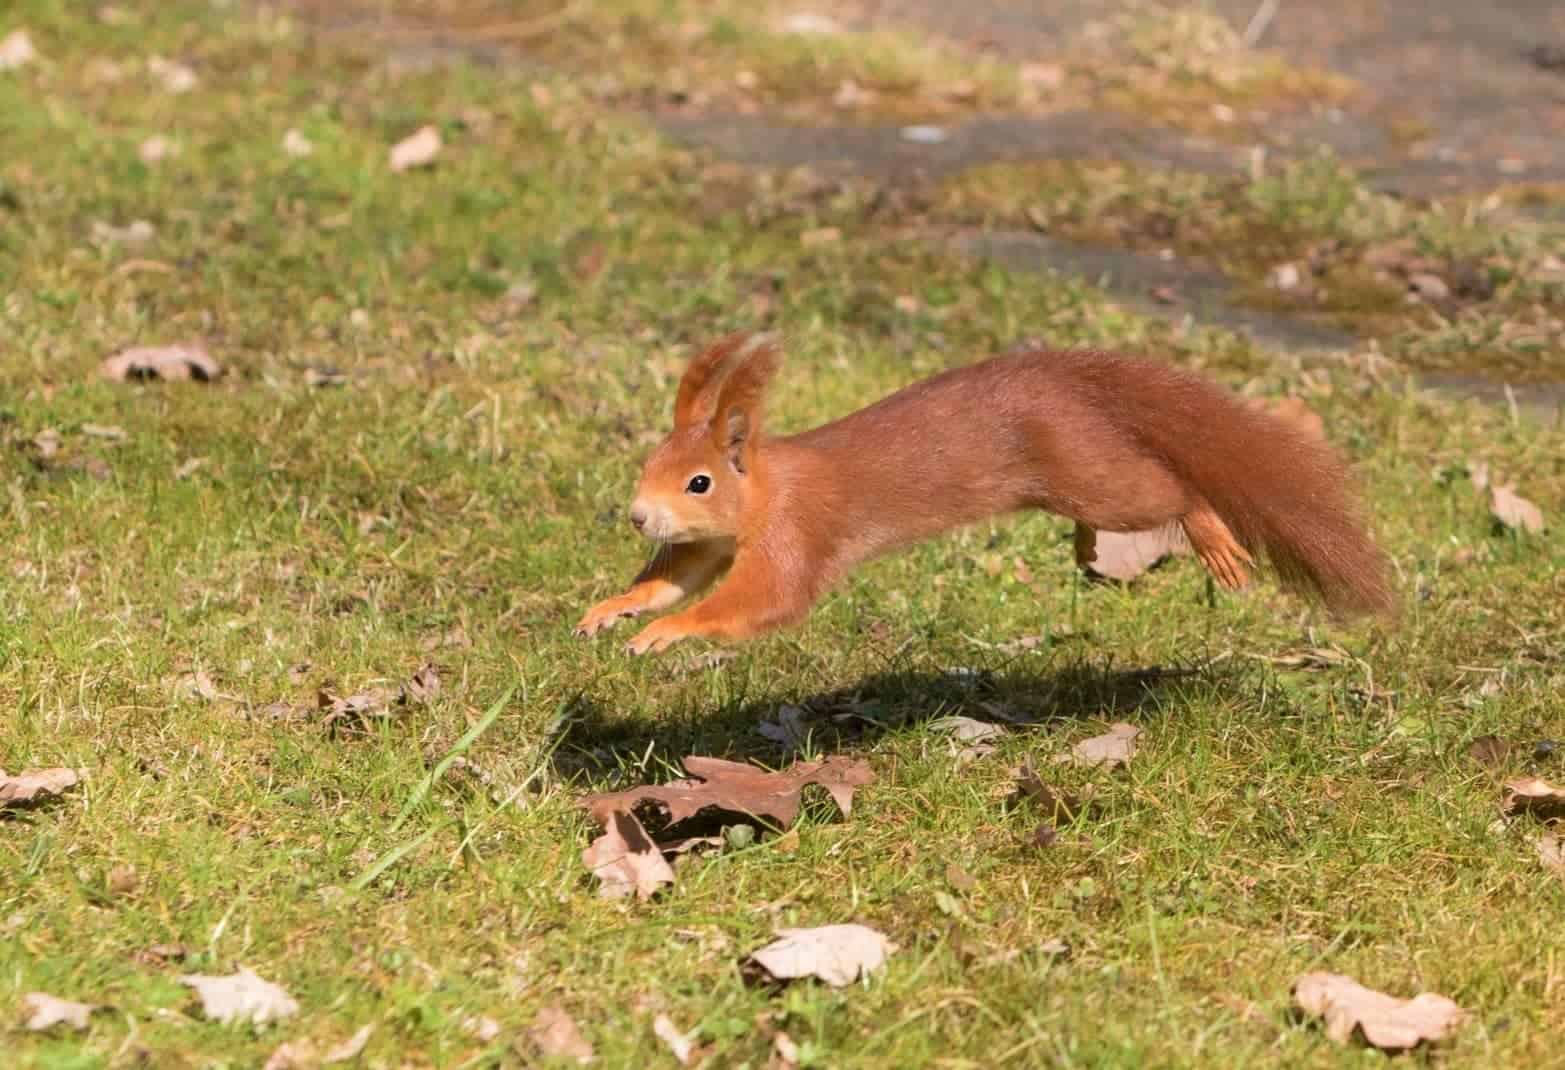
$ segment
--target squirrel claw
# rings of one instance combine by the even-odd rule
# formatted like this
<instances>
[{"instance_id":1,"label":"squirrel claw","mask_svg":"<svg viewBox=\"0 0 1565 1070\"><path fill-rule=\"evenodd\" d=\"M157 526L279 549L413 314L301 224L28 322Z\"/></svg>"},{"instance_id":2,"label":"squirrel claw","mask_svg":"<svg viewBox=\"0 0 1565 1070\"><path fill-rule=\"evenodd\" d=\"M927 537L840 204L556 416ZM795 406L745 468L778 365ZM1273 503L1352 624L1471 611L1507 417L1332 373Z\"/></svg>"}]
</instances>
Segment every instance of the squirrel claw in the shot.
<instances>
[{"instance_id":1,"label":"squirrel claw","mask_svg":"<svg viewBox=\"0 0 1565 1070\"><path fill-rule=\"evenodd\" d=\"M660 653L676 642L686 637L685 633L667 625L666 619L653 622L631 639L626 645L627 653L636 656L652 653Z\"/></svg>"},{"instance_id":2,"label":"squirrel claw","mask_svg":"<svg viewBox=\"0 0 1565 1070\"><path fill-rule=\"evenodd\" d=\"M599 632L612 627L622 618L634 617L641 613L639 609L625 607L615 599L609 599L591 608L574 629L575 636L579 638L590 638Z\"/></svg>"}]
</instances>

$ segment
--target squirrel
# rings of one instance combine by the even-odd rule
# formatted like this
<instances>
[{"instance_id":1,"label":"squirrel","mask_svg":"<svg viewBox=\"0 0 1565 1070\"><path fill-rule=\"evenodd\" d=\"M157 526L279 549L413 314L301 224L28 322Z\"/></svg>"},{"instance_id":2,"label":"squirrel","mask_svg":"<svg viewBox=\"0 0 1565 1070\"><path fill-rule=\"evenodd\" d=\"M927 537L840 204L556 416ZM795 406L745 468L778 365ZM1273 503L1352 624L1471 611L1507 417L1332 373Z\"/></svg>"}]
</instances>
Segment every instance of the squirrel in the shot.
<instances>
[{"instance_id":1,"label":"squirrel","mask_svg":"<svg viewBox=\"0 0 1565 1070\"><path fill-rule=\"evenodd\" d=\"M625 618L666 610L724 577L708 598L647 625L627 645L632 654L656 653L685 638L742 641L801 621L826 590L861 562L906 544L999 514L1037 508L1078 521L1077 546L1091 562L1093 531L1135 532L1177 524L1193 551L1222 588L1245 588L1257 556L1265 555L1285 587L1321 601L1337 616L1393 613L1383 556L1365 530L1348 487L1346 466L1323 439L1257 407L1245 405L1202 377L1157 362L1090 350L1036 350L1005 355L934 375L834 422L784 438L765 434L764 401L783 357L775 335L740 332L718 339L689 363L677 390L671 432L646 460L628 519L658 549L627 591L590 608L575 629L589 637Z\"/></svg>"}]
</instances>

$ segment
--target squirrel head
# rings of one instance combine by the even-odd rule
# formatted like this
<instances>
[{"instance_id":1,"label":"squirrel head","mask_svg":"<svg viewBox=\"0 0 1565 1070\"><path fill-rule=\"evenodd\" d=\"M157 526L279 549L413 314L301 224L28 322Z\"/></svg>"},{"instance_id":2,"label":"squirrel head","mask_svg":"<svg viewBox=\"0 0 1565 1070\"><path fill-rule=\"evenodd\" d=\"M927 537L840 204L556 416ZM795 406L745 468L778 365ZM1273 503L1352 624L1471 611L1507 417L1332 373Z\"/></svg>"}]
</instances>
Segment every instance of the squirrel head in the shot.
<instances>
[{"instance_id":1,"label":"squirrel head","mask_svg":"<svg viewBox=\"0 0 1565 1070\"><path fill-rule=\"evenodd\" d=\"M737 535L744 507L753 485L762 428L764 395L780 363L781 353L774 335L737 333L722 338L693 359L682 378L675 403L673 430L645 462L630 514L631 523L648 538L666 542L689 542Z\"/></svg>"}]
</instances>

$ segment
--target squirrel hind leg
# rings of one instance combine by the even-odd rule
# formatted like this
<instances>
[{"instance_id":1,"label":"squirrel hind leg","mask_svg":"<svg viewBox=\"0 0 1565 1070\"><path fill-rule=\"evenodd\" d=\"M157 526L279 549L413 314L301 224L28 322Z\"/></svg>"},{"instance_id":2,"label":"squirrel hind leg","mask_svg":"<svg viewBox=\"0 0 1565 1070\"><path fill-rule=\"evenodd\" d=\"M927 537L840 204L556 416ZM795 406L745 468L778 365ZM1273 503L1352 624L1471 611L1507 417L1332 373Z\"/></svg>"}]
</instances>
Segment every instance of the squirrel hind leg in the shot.
<instances>
[{"instance_id":1,"label":"squirrel hind leg","mask_svg":"<svg viewBox=\"0 0 1565 1070\"><path fill-rule=\"evenodd\" d=\"M1194 552L1220 585L1229 590L1239 590L1247 586L1250 578L1249 570L1254 564L1254 558L1239 542L1227 525L1207 503L1201 502L1180 517L1180 524Z\"/></svg>"}]
</instances>

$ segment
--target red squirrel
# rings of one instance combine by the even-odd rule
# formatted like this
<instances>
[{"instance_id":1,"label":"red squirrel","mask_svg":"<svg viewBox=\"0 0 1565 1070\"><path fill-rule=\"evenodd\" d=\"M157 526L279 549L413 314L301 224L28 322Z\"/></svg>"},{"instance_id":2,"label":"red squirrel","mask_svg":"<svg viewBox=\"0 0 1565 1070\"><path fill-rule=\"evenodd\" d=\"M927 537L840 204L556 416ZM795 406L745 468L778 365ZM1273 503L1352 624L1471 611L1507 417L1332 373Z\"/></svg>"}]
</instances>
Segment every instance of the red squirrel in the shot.
<instances>
[{"instance_id":1,"label":"red squirrel","mask_svg":"<svg viewBox=\"0 0 1565 1070\"><path fill-rule=\"evenodd\" d=\"M1096 351L1036 351L1002 356L932 376L834 422L786 438L766 435L762 408L782 355L775 337L737 332L719 340L691 361L677 389L673 430L646 461L628 517L658 548L627 591L592 607L575 633L588 637L624 618L667 609L724 577L708 598L647 625L627 645L632 654L656 653L687 637L740 641L799 622L829 587L867 558L997 514L1036 508L1077 520L1089 543L1094 530L1127 532L1178 524L1198 558L1225 589L1243 588L1256 557L1265 554L1286 586L1319 599L1340 615L1393 610L1382 555L1366 533L1348 489L1345 466L1324 441L1265 411L1243 404L1201 377L1160 364Z\"/></svg>"}]
</instances>

